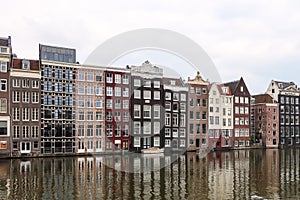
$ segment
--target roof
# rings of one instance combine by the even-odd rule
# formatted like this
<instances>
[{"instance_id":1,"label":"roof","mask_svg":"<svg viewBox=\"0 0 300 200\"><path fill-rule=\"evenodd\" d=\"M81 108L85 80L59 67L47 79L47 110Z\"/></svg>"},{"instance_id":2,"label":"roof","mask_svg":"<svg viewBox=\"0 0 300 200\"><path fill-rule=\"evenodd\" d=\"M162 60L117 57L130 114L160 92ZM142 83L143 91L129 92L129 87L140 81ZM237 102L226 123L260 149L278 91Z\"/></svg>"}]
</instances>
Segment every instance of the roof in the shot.
<instances>
[{"instance_id":1,"label":"roof","mask_svg":"<svg viewBox=\"0 0 300 200\"><path fill-rule=\"evenodd\" d=\"M230 87L223 84L216 83L212 83L208 85L208 90L210 90L214 84L215 85L216 85L218 90L221 95L232 95ZM227 90L227 92L226 94L223 90L223 87L229 88Z\"/></svg>"},{"instance_id":2,"label":"roof","mask_svg":"<svg viewBox=\"0 0 300 200\"><path fill-rule=\"evenodd\" d=\"M180 78L171 78L163 77L163 84L166 85L171 85L171 81L175 81L175 86L185 86L185 85L184 81Z\"/></svg>"},{"instance_id":3,"label":"roof","mask_svg":"<svg viewBox=\"0 0 300 200\"><path fill-rule=\"evenodd\" d=\"M261 94L257 95L253 95L254 100L255 98L255 103L274 103L273 98L268 94Z\"/></svg>"},{"instance_id":4,"label":"roof","mask_svg":"<svg viewBox=\"0 0 300 200\"><path fill-rule=\"evenodd\" d=\"M224 83L224 85L229 87L231 92L234 93L235 93L235 91L240 81L241 80L235 80L237 81L227 82L229 83Z\"/></svg>"},{"instance_id":5,"label":"roof","mask_svg":"<svg viewBox=\"0 0 300 200\"><path fill-rule=\"evenodd\" d=\"M22 61L25 59L14 58L13 61L13 67L11 68L16 69L22 69ZM30 64L30 70L40 70L39 63L39 61L37 60L29 60Z\"/></svg>"},{"instance_id":6,"label":"roof","mask_svg":"<svg viewBox=\"0 0 300 200\"><path fill-rule=\"evenodd\" d=\"M295 83L291 81L291 82L276 81L274 81L278 86L279 89L284 89L291 86L296 85Z\"/></svg>"}]
</instances>

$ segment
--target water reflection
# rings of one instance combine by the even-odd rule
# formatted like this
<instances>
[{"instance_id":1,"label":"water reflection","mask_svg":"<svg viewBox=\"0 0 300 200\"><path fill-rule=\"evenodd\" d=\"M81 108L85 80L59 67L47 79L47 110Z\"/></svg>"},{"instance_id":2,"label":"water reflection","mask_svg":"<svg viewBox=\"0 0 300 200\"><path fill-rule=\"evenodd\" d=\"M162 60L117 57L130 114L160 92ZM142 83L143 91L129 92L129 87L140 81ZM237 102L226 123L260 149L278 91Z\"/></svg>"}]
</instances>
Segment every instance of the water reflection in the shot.
<instances>
[{"instance_id":1,"label":"water reflection","mask_svg":"<svg viewBox=\"0 0 300 200\"><path fill-rule=\"evenodd\" d=\"M300 194L300 149L270 150L250 150L210 153L206 156L200 156L194 152L179 156L178 160L171 162L177 155L171 155L156 157L130 157L124 159L117 155L93 157L77 157L16 160L0 160L0 199L108 199L249 199L254 195L261 196L268 199L297 199ZM111 166L121 169L128 167L139 170L141 166L151 170L144 173L129 173L116 170ZM170 165L159 169L166 164Z\"/></svg>"}]
</instances>

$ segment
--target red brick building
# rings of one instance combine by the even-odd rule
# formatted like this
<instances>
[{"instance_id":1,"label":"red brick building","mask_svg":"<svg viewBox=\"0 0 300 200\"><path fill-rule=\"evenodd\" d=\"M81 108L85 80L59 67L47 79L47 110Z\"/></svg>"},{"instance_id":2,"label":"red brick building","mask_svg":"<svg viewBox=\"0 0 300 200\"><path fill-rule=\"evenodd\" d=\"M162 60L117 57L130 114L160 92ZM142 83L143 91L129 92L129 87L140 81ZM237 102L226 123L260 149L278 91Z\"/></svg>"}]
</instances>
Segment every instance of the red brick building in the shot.
<instances>
[{"instance_id":1,"label":"red brick building","mask_svg":"<svg viewBox=\"0 0 300 200\"><path fill-rule=\"evenodd\" d=\"M269 148L277 148L279 143L279 111L278 113L279 108L278 103L274 101L272 97L270 95L266 94L260 94L262 95L257 95L253 96L255 99L254 109L255 123L255 141L261 143L264 147Z\"/></svg>"}]
</instances>

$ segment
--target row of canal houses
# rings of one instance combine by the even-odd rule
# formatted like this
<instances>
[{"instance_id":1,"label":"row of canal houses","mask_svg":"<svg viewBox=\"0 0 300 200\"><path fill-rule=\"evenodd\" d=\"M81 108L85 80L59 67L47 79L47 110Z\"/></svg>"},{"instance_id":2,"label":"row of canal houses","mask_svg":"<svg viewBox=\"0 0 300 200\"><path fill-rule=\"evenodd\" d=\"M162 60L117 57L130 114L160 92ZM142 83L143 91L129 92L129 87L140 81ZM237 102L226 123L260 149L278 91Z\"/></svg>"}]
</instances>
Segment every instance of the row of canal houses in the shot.
<instances>
[{"instance_id":1,"label":"row of canal houses","mask_svg":"<svg viewBox=\"0 0 300 200\"><path fill-rule=\"evenodd\" d=\"M224 149L247 148L258 146L277 148L283 146L299 146L299 106L300 91L293 82L285 82L271 81L266 93L258 95L251 96L249 91L243 79L227 83L211 83L203 78L198 71L194 79L188 78L187 83L180 78L164 77L163 69L153 65L148 60L140 66L127 66L123 68L84 65L76 62L76 49L39 45L39 60L18 59L12 52L11 38L0 38L0 79L1 83L0 94L0 157L69 155L131 151L136 152L153 147L163 148L167 151L210 149L220 150Z\"/></svg>"}]
</instances>

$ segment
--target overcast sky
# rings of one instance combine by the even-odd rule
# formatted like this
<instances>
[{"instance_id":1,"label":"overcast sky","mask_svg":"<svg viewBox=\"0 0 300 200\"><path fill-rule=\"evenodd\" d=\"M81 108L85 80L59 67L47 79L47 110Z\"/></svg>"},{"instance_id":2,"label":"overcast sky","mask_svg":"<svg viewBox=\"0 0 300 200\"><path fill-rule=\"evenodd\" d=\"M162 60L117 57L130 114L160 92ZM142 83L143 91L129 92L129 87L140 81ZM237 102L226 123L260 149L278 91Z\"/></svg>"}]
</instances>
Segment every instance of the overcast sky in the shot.
<instances>
[{"instance_id":1,"label":"overcast sky","mask_svg":"<svg viewBox=\"0 0 300 200\"><path fill-rule=\"evenodd\" d=\"M264 92L272 79L290 81L300 84L300 0L275 0L269 1L251 0L237 1L231 0L213 1L179 1L175 0L169 1L153 0L149 1L137 0L122 1L118 0L102 1L98 0L92 1L58 0L45 1L23 0L1 1L0 24L0 36L12 35L13 51L21 58L38 58L38 43L77 48L77 61L83 63L89 54L100 44L111 37L126 31L141 28L160 28L172 30L185 35L196 42L204 49L214 62L224 82L239 79L242 75L252 94ZM138 59L127 64L136 64ZM152 62L160 64L154 57ZM121 64L129 58L115 64Z\"/></svg>"}]
</instances>

